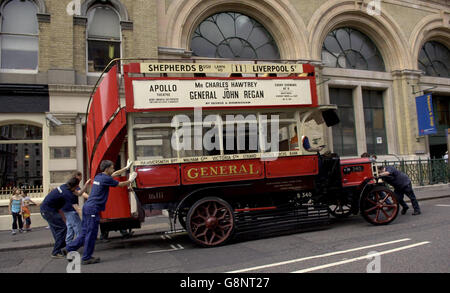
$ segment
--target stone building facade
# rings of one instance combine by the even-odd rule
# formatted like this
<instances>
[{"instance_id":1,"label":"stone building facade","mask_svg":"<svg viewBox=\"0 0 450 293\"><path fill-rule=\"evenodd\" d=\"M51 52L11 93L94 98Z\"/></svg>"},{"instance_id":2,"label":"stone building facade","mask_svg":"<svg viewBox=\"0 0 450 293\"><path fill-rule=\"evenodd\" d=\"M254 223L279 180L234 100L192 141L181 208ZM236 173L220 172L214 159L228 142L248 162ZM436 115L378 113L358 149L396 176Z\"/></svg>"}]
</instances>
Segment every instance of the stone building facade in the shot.
<instances>
[{"instance_id":1,"label":"stone building facade","mask_svg":"<svg viewBox=\"0 0 450 293\"><path fill-rule=\"evenodd\" d=\"M1 0L0 4L2 25L1 29L0 100L1 152L2 186L22 183L35 184L40 182L14 178L14 166L25 161L11 146L30 143L43 151L24 155L37 156L44 190L61 183L75 170L85 170L84 124L87 104L94 85L100 75L99 68L111 57L132 58L187 58L201 56L202 52L194 49L194 37L196 33L212 44L202 27L209 18L219 27L222 13L231 14L235 27L242 27L250 23L268 37L273 47L267 56L277 56L281 59L301 60L316 66L320 104L337 104L342 110L343 124L340 128L318 129L311 135L318 141L344 156L358 156L364 152L371 152L387 159L441 156L445 146L442 142L442 129L449 128L450 72L450 1L444 0L248 0ZM440 136L418 136L415 96L431 92L435 98L436 119L441 131ZM14 25L14 15L21 15L26 7L34 16L35 24ZM238 39L255 49L260 37L252 40L234 36L221 41L229 47L231 42ZM36 128L41 130L38 135L30 137L24 134ZM217 57L222 57L219 44L215 44ZM245 15L245 21L237 18L241 15Z\"/></svg>"}]
</instances>

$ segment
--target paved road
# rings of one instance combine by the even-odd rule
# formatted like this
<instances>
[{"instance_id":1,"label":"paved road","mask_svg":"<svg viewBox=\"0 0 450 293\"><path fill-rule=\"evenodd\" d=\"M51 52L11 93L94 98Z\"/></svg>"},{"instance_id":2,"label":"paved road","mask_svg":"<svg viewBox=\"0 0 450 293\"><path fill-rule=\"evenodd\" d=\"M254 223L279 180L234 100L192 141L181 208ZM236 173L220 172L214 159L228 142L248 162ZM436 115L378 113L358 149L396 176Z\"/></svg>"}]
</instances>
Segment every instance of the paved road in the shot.
<instances>
[{"instance_id":1,"label":"paved road","mask_svg":"<svg viewBox=\"0 0 450 293\"><path fill-rule=\"evenodd\" d=\"M306 272L325 273L338 272L366 273L368 266L371 271L411 273L450 272L450 197L420 202L423 212L421 216L399 215L395 222L387 226L373 226L365 222L359 215L334 223L324 230L315 231L268 238L234 242L226 246L207 249L199 248L192 244L185 233L168 235L149 235L127 240L117 239L97 247L95 255L101 257L102 263L81 267L81 272L91 273L104 272L188 273L213 273L234 272L255 273L259 272L268 273ZM49 258L50 248L34 249L0 252L0 272L27 272L66 273L67 262L63 260L56 260ZM379 252L378 256L367 259L367 254L372 251Z\"/></svg>"}]
</instances>

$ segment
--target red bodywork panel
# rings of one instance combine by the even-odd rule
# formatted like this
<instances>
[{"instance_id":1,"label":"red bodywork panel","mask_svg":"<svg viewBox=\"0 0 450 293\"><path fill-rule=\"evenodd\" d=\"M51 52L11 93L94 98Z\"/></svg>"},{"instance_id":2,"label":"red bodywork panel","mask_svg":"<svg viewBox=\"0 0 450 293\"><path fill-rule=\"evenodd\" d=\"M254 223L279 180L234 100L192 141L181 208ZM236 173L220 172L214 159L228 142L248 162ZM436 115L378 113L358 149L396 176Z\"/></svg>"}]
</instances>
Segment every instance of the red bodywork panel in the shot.
<instances>
[{"instance_id":1,"label":"red bodywork panel","mask_svg":"<svg viewBox=\"0 0 450 293\"><path fill-rule=\"evenodd\" d=\"M99 171L99 167L102 160L110 160L114 162L116 161L125 137L126 133L126 115L124 107L119 112L112 121L106 129L101 137L99 141L91 162L91 178L95 177L95 176Z\"/></svg>"},{"instance_id":2,"label":"red bodywork panel","mask_svg":"<svg viewBox=\"0 0 450 293\"><path fill-rule=\"evenodd\" d=\"M297 176L318 175L318 158L315 154L311 156L307 156L287 157L278 158L273 161L269 161L265 162L265 166L267 178L273 178L284 177Z\"/></svg>"},{"instance_id":3,"label":"red bodywork panel","mask_svg":"<svg viewBox=\"0 0 450 293\"><path fill-rule=\"evenodd\" d=\"M345 159L341 160L341 171L342 181L343 187L356 186L361 185L364 181L368 179L373 178L372 167L372 163L370 159L366 158L358 158L356 159Z\"/></svg>"},{"instance_id":4,"label":"red bodywork panel","mask_svg":"<svg viewBox=\"0 0 450 293\"><path fill-rule=\"evenodd\" d=\"M120 106L119 97L119 92L117 74L117 64L108 72L100 83L95 93L92 98L86 124L86 136L88 159L90 164L89 168L90 172L90 177L94 178L99 171L99 165L102 160L110 160L115 162L126 134L126 117L125 108L118 111Z\"/></svg>"},{"instance_id":5,"label":"red bodywork panel","mask_svg":"<svg viewBox=\"0 0 450 293\"><path fill-rule=\"evenodd\" d=\"M277 178L316 175L318 174L318 158L314 155L309 156L289 157L279 158L273 161L261 161L260 159L208 162L167 165L145 166L140 166L136 168L138 175L136 182L138 188L149 188L184 185L188 185L237 181L254 180L268 178Z\"/></svg>"},{"instance_id":6,"label":"red bodywork panel","mask_svg":"<svg viewBox=\"0 0 450 293\"><path fill-rule=\"evenodd\" d=\"M92 159L94 148L100 136L102 131L110 119L119 107L119 95L117 75L117 66L113 66L109 72L104 77L92 98L87 121L86 125L87 131L88 159L91 161Z\"/></svg>"},{"instance_id":7,"label":"red bodywork panel","mask_svg":"<svg viewBox=\"0 0 450 293\"><path fill-rule=\"evenodd\" d=\"M180 168L178 164L168 165L144 166L136 167L136 172L138 173L138 177L136 179L136 183L138 188L156 187L175 186L180 185Z\"/></svg>"},{"instance_id":8,"label":"red bodywork panel","mask_svg":"<svg viewBox=\"0 0 450 293\"><path fill-rule=\"evenodd\" d=\"M130 206L128 191L128 187L127 186L123 187L109 187L109 195L105 210L99 214L102 219L112 219L127 218L131 217ZM119 177L114 180L122 181L126 181L128 177Z\"/></svg>"}]
</instances>

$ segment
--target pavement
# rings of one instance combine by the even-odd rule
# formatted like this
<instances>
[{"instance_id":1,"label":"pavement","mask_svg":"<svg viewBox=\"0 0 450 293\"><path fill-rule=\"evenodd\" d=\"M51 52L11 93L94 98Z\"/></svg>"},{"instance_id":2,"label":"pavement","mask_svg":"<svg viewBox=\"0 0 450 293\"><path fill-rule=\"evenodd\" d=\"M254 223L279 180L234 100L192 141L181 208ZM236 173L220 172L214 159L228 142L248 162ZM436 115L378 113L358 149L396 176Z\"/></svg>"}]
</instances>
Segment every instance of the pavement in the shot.
<instances>
[{"instance_id":1,"label":"pavement","mask_svg":"<svg viewBox=\"0 0 450 293\"><path fill-rule=\"evenodd\" d=\"M7 251L48 247L52 247L55 243L50 230L45 227L38 227L34 226L30 232L22 233L17 233L16 235L12 235L10 229L6 230L0 231L0 252ZM170 223L168 217L164 215L158 215L146 218L140 229L133 229L134 234L128 240L138 239L148 235L158 234L162 234L170 230ZM446 197L450 197L450 184L435 184L437 185L421 186L414 186L414 190L417 198L420 201ZM118 232L111 231L109 237L110 241L114 241L118 239L123 239L122 235ZM34 219L32 214L32 222L36 222L43 220L39 219L40 215L34 217ZM11 221L9 214L8 216L0 216L0 217L8 217L9 221ZM404 198L408 202L407 197Z\"/></svg>"},{"instance_id":2,"label":"pavement","mask_svg":"<svg viewBox=\"0 0 450 293\"><path fill-rule=\"evenodd\" d=\"M0 252L49 247L54 246L54 239L50 230L45 227L39 227L33 228L32 226L32 230L28 232L19 233L12 235L10 230L0 231ZM162 234L170 230L169 217L162 215L157 216L147 217L140 229L133 229L133 235L126 240L140 238L147 235ZM125 239L118 231L110 231L108 241L97 240L99 244L104 243L108 243L113 241Z\"/></svg>"}]
</instances>

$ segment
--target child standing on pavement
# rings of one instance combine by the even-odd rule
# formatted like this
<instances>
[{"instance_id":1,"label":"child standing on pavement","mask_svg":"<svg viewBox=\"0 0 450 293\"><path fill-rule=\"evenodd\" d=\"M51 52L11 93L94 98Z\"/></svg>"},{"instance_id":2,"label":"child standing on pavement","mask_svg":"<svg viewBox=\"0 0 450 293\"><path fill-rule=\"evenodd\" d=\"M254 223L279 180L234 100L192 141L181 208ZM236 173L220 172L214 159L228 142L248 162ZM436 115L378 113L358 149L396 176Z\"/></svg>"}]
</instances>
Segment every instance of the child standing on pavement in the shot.
<instances>
[{"instance_id":1,"label":"child standing on pavement","mask_svg":"<svg viewBox=\"0 0 450 293\"><path fill-rule=\"evenodd\" d=\"M38 205L34 202L31 199L24 190L23 192L22 190L21 196L23 197L22 202L22 212L23 220L25 224L25 232L27 232L31 231L31 219L30 204Z\"/></svg>"},{"instance_id":2,"label":"child standing on pavement","mask_svg":"<svg viewBox=\"0 0 450 293\"><path fill-rule=\"evenodd\" d=\"M22 201L21 190L17 188L14 188L10 200L8 208L13 218L12 229L12 235L16 235L17 225L18 221L19 231L21 233L23 232L22 211Z\"/></svg>"}]
</instances>

